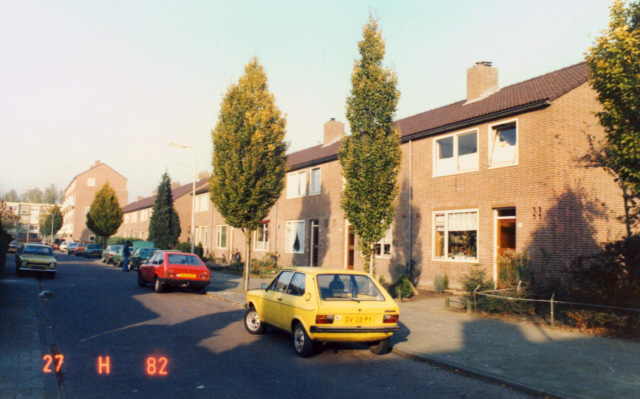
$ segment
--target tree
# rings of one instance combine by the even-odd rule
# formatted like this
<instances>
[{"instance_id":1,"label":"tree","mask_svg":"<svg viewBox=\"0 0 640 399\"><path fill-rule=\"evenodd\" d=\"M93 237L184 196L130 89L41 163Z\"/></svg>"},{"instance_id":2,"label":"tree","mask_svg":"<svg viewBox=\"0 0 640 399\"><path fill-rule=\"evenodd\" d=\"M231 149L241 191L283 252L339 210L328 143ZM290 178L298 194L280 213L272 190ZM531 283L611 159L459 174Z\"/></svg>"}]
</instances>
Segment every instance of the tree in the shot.
<instances>
[{"instance_id":1,"label":"tree","mask_svg":"<svg viewBox=\"0 0 640 399\"><path fill-rule=\"evenodd\" d=\"M44 192L43 199L43 203L51 204L55 204L56 203L61 202L62 198L58 196L60 192L54 184L49 184L51 185L47 187Z\"/></svg>"},{"instance_id":2,"label":"tree","mask_svg":"<svg viewBox=\"0 0 640 399\"><path fill-rule=\"evenodd\" d=\"M4 201L11 202L20 202L20 198L18 194L15 189L13 189L11 190L5 194L4 199Z\"/></svg>"},{"instance_id":3,"label":"tree","mask_svg":"<svg viewBox=\"0 0 640 399\"><path fill-rule=\"evenodd\" d=\"M268 91L267 76L255 56L246 66L244 75L240 77L239 82L228 89L222 102L218 122L212 134L214 148L213 159L213 173L210 179L211 200L229 225L235 228L241 228L246 238L247 246L245 264L245 292L248 288L252 232L256 230L259 222L264 219L277 200L284 186L284 177L287 169L286 162L287 145L284 141L286 120L276 106L274 96Z\"/></svg>"},{"instance_id":4,"label":"tree","mask_svg":"<svg viewBox=\"0 0 640 399\"><path fill-rule=\"evenodd\" d=\"M88 228L102 239L105 244L109 237L116 233L123 220L123 216L119 201L114 190L107 182L96 194L88 212L86 216L87 220L86 224Z\"/></svg>"},{"instance_id":5,"label":"tree","mask_svg":"<svg viewBox=\"0 0 640 399\"><path fill-rule=\"evenodd\" d=\"M43 191L38 188L32 188L34 189L29 189L22 193L22 202L35 203L43 203Z\"/></svg>"},{"instance_id":6,"label":"tree","mask_svg":"<svg viewBox=\"0 0 640 399\"><path fill-rule=\"evenodd\" d=\"M60 209L57 205L55 205L49 209L49 213L43 221L41 225L41 231L43 235L51 234L52 230L52 222L53 224L53 235L57 234L62 226L63 222L63 218Z\"/></svg>"},{"instance_id":7,"label":"tree","mask_svg":"<svg viewBox=\"0 0 640 399\"><path fill-rule=\"evenodd\" d=\"M177 244L181 231L179 217L174 207L173 202L170 177L166 171L162 176L161 181L158 187L149 226L149 236L148 240L153 242L156 247L162 249L173 249Z\"/></svg>"},{"instance_id":8,"label":"tree","mask_svg":"<svg viewBox=\"0 0 640 399\"><path fill-rule=\"evenodd\" d=\"M361 59L355 63L351 79L352 89L347 101L347 118L350 124L351 134L344 138L339 157L345 184L341 200L341 205L351 225L358 237L358 245L361 255L369 261L369 272L373 275L374 246L384 235L395 215L395 202L398 192L397 180L401 159L399 131L392 125L400 92L396 89L397 77L393 71L382 67L382 62L385 52L385 44L378 26L378 21L371 16L363 29L363 40L358 43Z\"/></svg>"},{"instance_id":9,"label":"tree","mask_svg":"<svg viewBox=\"0 0 640 399\"><path fill-rule=\"evenodd\" d=\"M602 110L596 114L606 133L606 141L604 149L607 159L606 165L618 179L623 189L626 213L630 207L628 200L640 192L640 13L640 4L633 2L626 7L623 1L616 0L611 8L611 20L609 26L589 50L586 59L590 72L590 83L598 95L597 99L602 104ZM629 217L627 217L627 236L631 236L631 226Z\"/></svg>"}]
</instances>

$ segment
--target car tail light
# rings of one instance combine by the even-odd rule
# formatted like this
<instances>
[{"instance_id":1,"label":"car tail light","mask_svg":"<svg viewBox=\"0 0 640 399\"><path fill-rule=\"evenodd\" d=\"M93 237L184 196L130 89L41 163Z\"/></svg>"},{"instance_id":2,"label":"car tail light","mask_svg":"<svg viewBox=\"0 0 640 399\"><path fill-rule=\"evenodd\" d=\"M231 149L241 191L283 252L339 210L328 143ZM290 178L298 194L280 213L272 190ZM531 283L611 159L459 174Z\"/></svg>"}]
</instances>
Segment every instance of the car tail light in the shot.
<instances>
[{"instance_id":1,"label":"car tail light","mask_svg":"<svg viewBox=\"0 0 640 399\"><path fill-rule=\"evenodd\" d=\"M207 273L201 273L199 277L201 279L206 280L210 279L210 275Z\"/></svg>"},{"instance_id":2,"label":"car tail light","mask_svg":"<svg viewBox=\"0 0 640 399\"><path fill-rule=\"evenodd\" d=\"M316 324L332 324L334 319L334 316L332 315L316 315Z\"/></svg>"},{"instance_id":3,"label":"car tail light","mask_svg":"<svg viewBox=\"0 0 640 399\"><path fill-rule=\"evenodd\" d=\"M169 278L175 278L176 276L175 272L171 271L167 271L166 273L166 277Z\"/></svg>"},{"instance_id":4,"label":"car tail light","mask_svg":"<svg viewBox=\"0 0 640 399\"><path fill-rule=\"evenodd\" d=\"M399 318L399 314L385 314L383 318L383 323L398 323Z\"/></svg>"}]
</instances>

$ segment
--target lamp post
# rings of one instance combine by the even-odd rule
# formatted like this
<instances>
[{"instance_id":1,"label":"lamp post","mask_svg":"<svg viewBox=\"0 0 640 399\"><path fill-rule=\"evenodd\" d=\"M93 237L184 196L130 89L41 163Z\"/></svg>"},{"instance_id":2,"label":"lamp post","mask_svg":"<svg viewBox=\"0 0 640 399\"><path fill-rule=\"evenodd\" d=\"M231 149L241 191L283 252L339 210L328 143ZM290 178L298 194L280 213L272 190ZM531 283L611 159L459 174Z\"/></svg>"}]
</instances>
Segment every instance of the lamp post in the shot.
<instances>
[{"instance_id":1,"label":"lamp post","mask_svg":"<svg viewBox=\"0 0 640 399\"><path fill-rule=\"evenodd\" d=\"M197 152L195 148L190 146L178 144L177 143L169 142L169 145L179 148L184 149L188 148L194 150L194 170L193 177L192 200L191 223L191 231L190 233L191 237L190 242L191 240L191 253L194 254L195 226L195 206L196 184L196 168Z\"/></svg>"}]
</instances>

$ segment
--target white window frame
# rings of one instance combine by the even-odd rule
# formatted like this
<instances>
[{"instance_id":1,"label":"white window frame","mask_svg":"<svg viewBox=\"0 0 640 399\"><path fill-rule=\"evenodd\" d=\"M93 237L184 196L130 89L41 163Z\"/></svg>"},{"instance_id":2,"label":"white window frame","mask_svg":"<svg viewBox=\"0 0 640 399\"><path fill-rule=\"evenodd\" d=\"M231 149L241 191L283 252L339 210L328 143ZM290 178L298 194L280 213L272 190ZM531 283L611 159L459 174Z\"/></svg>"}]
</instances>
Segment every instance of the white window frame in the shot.
<instances>
[{"instance_id":1,"label":"white window frame","mask_svg":"<svg viewBox=\"0 0 640 399\"><path fill-rule=\"evenodd\" d=\"M137 214L139 213L136 211L131 213L131 223L137 223L138 219Z\"/></svg>"},{"instance_id":2,"label":"white window frame","mask_svg":"<svg viewBox=\"0 0 640 399\"><path fill-rule=\"evenodd\" d=\"M258 229L264 229L265 231L263 234L264 240L258 241L258 231L254 231L254 250L259 251L269 251L269 230L268 223L261 223L258 225Z\"/></svg>"},{"instance_id":3,"label":"white window frame","mask_svg":"<svg viewBox=\"0 0 640 399\"><path fill-rule=\"evenodd\" d=\"M95 187L95 178L88 178L87 181L87 186L90 187Z\"/></svg>"},{"instance_id":4,"label":"white window frame","mask_svg":"<svg viewBox=\"0 0 640 399\"><path fill-rule=\"evenodd\" d=\"M306 196L306 169L301 171L292 172L287 174L287 198L297 198Z\"/></svg>"},{"instance_id":5,"label":"white window frame","mask_svg":"<svg viewBox=\"0 0 640 399\"><path fill-rule=\"evenodd\" d=\"M90 211L90 206L86 206L88 207L85 207L85 215L89 213Z\"/></svg>"},{"instance_id":6,"label":"white window frame","mask_svg":"<svg viewBox=\"0 0 640 399\"><path fill-rule=\"evenodd\" d=\"M293 220L286 222L285 239L285 253L305 253L305 220ZM301 239L299 240L300 244L300 248L297 252L293 250L293 244L295 243L290 241L294 238L289 236L288 232L301 223L301 227L296 227L297 231L302 233Z\"/></svg>"},{"instance_id":7,"label":"white window frame","mask_svg":"<svg viewBox=\"0 0 640 399\"><path fill-rule=\"evenodd\" d=\"M433 170L432 177L446 176L477 171L479 170L479 129L473 129L460 131L434 138L433 143ZM475 133L476 137L475 167L464 169L460 169L460 160L458 144L458 137L474 133ZM450 172L441 172L438 167L438 141L449 138L453 136L453 158L452 162L455 162L455 170Z\"/></svg>"},{"instance_id":8,"label":"white window frame","mask_svg":"<svg viewBox=\"0 0 640 399\"><path fill-rule=\"evenodd\" d=\"M221 249L227 249L229 244L229 230L228 225L217 225L216 238L216 248ZM225 230L225 241L226 241L224 246L221 246L220 240L221 238L221 231L223 227Z\"/></svg>"},{"instance_id":9,"label":"white window frame","mask_svg":"<svg viewBox=\"0 0 640 399\"><path fill-rule=\"evenodd\" d=\"M124 216L124 223L130 223L130 213L126 213Z\"/></svg>"},{"instance_id":10,"label":"white window frame","mask_svg":"<svg viewBox=\"0 0 640 399\"><path fill-rule=\"evenodd\" d=\"M309 195L317 195L321 194L321 167L316 167L310 169ZM317 171L317 182L315 185L314 175L314 171Z\"/></svg>"},{"instance_id":11,"label":"white window frame","mask_svg":"<svg viewBox=\"0 0 640 399\"><path fill-rule=\"evenodd\" d=\"M380 246L380 254L376 253L374 248L375 258L391 258L393 253L393 231L392 226L389 226L385 232L385 236L375 244ZM389 255L384 253L384 248L387 243L390 247ZM386 234L387 231L390 234Z\"/></svg>"},{"instance_id":12,"label":"white window frame","mask_svg":"<svg viewBox=\"0 0 640 399\"><path fill-rule=\"evenodd\" d=\"M488 126L488 168L491 169L518 165L519 159L519 145L520 139L518 118L501 121ZM516 135L516 142L514 152L514 157L512 161L494 163L492 159L493 155L495 139L496 134L502 129L495 129L505 125L511 125L515 125Z\"/></svg>"},{"instance_id":13,"label":"white window frame","mask_svg":"<svg viewBox=\"0 0 640 399\"><path fill-rule=\"evenodd\" d=\"M479 263L479 257L480 248L479 241L480 235L479 212L477 208L475 209L458 209L452 210L432 211L432 253L431 260L434 261L452 262L463 263ZM448 224L449 214L454 213L467 213L470 212L476 212L476 257L473 259L453 259L449 257L448 249L449 233ZM435 257L436 249L436 216L441 214L445 214L444 221L444 257Z\"/></svg>"}]
</instances>

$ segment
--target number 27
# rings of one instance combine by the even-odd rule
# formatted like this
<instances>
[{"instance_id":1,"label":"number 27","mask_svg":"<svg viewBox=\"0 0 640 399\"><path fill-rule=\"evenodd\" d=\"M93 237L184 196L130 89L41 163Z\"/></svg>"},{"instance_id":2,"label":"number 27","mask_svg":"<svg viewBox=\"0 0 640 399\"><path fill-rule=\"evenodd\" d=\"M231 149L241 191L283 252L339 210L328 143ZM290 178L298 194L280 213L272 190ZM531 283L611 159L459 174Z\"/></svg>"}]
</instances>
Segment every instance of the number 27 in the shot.
<instances>
[{"instance_id":1,"label":"number 27","mask_svg":"<svg viewBox=\"0 0 640 399\"><path fill-rule=\"evenodd\" d=\"M57 354L52 357L51 355L45 355L43 358L44 362L45 360L45 365L42 372L49 373L53 372L51 368L52 362L53 364L55 360L55 372L59 372L61 368L64 358L64 356L60 354Z\"/></svg>"}]
</instances>

